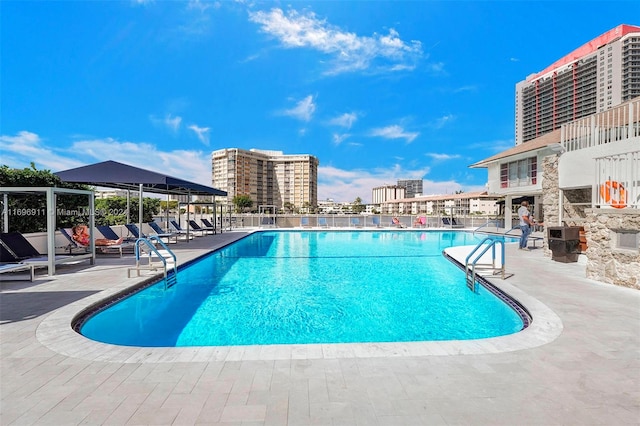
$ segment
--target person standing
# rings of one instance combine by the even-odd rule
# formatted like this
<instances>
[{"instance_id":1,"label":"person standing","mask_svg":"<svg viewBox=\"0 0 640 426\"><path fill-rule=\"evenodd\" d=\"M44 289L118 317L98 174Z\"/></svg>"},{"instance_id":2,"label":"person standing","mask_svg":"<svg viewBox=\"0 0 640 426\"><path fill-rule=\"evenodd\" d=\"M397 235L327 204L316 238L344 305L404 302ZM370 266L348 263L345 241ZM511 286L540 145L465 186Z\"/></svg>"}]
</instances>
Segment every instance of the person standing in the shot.
<instances>
[{"instance_id":1,"label":"person standing","mask_svg":"<svg viewBox=\"0 0 640 426\"><path fill-rule=\"evenodd\" d=\"M519 246L519 250L528 250L528 237L531 232L533 222L531 218L531 214L528 208L530 204L526 200L521 202L521 206L518 210L519 221L519 225L521 230L521 234Z\"/></svg>"}]
</instances>

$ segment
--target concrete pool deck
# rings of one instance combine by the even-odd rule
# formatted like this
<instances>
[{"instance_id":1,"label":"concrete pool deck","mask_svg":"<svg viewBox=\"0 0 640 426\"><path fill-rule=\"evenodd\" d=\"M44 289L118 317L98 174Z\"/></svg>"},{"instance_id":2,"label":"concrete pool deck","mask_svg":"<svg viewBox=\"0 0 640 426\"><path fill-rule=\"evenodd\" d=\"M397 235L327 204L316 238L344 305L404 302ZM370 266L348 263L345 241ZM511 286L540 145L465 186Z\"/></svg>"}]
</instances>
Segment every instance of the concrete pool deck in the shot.
<instances>
[{"instance_id":1,"label":"concrete pool deck","mask_svg":"<svg viewBox=\"0 0 640 426\"><path fill-rule=\"evenodd\" d=\"M80 310L145 278L127 279L126 267L134 264L133 257L99 257L95 265L82 264L60 267L56 276L37 275L36 280L0 282L1 395L0 424L177 424L365 425L476 424L640 424L640 292L584 279L584 265L557 263L544 256L541 249L524 252L511 243L506 248L506 270L514 275L504 280L493 278L489 280L521 302L532 313L533 321L529 329L511 336L472 341L352 345L288 345L212 348L145 348L119 347L90 341L72 331L69 323ZM241 231L196 238L188 243L175 244L180 264L247 234ZM468 249L452 249L449 255L463 260Z\"/></svg>"}]
</instances>

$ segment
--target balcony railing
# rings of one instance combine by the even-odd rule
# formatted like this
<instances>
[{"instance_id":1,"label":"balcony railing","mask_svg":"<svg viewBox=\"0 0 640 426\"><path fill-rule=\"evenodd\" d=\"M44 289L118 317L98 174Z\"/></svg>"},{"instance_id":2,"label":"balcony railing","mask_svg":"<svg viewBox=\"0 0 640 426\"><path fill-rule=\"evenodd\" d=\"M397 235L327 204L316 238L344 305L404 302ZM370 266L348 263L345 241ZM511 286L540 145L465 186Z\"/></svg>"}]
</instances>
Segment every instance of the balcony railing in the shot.
<instances>
[{"instance_id":1,"label":"balcony railing","mask_svg":"<svg viewBox=\"0 0 640 426\"><path fill-rule=\"evenodd\" d=\"M640 137L640 99L638 99L600 113L564 124L561 131L561 138L563 146L566 151L573 151L586 148L594 147L599 145L628 139L636 137Z\"/></svg>"},{"instance_id":2,"label":"balcony railing","mask_svg":"<svg viewBox=\"0 0 640 426\"><path fill-rule=\"evenodd\" d=\"M595 177L596 181L594 186L592 199L593 203L592 207L626 209L640 209L640 150L631 152L603 157L599 157L595 159L596 172Z\"/></svg>"}]
</instances>

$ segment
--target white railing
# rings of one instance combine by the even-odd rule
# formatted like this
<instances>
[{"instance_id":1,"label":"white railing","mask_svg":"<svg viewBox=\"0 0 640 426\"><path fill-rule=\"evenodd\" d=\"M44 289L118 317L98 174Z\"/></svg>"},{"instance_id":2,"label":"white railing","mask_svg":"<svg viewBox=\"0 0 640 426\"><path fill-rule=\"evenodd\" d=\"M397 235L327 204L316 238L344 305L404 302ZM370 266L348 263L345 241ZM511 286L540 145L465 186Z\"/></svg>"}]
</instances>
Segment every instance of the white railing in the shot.
<instances>
[{"instance_id":1,"label":"white railing","mask_svg":"<svg viewBox=\"0 0 640 426\"><path fill-rule=\"evenodd\" d=\"M612 207L620 209L631 208L640 209L640 150L626 153L595 158L595 163L596 171L592 197L593 203L592 207L599 207L603 208Z\"/></svg>"},{"instance_id":2,"label":"white railing","mask_svg":"<svg viewBox=\"0 0 640 426\"><path fill-rule=\"evenodd\" d=\"M625 140L636 137L640 137L640 99L634 100L611 109L597 114L570 122L562 125L561 130L561 139L564 149L568 152L596 146L617 141Z\"/></svg>"}]
</instances>

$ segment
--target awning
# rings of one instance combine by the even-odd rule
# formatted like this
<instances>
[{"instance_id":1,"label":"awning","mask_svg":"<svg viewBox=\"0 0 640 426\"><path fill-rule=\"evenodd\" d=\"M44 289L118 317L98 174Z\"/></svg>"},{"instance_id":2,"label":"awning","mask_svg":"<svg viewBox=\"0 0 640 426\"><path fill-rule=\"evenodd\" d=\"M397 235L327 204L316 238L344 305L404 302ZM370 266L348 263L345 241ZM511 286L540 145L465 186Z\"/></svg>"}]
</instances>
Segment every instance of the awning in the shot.
<instances>
[{"instance_id":1,"label":"awning","mask_svg":"<svg viewBox=\"0 0 640 426\"><path fill-rule=\"evenodd\" d=\"M141 184L144 192L171 194L181 194L217 196L226 196L227 192L215 188L192 182L164 174L136 167L113 161L102 162L54 173L63 181L67 182L82 183L90 185L139 191Z\"/></svg>"}]
</instances>

